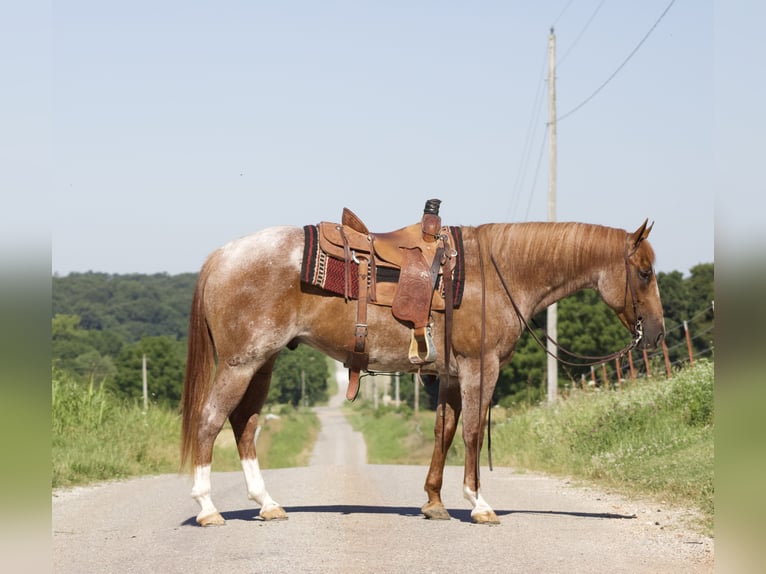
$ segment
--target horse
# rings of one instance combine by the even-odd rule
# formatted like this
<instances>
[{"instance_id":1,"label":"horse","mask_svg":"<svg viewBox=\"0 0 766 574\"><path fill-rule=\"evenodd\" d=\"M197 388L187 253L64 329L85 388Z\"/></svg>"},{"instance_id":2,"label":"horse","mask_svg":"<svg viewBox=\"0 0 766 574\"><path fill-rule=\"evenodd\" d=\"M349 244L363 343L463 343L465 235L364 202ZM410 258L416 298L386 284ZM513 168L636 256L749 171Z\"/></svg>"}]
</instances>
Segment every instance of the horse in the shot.
<instances>
[{"instance_id":1,"label":"horse","mask_svg":"<svg viewBox=\"0 0 766 574\"><path fill-rule=\"evenodd\" d=\"M424 486L427 499L421 510L426 519L450 519L441 497L445 459L462 413L465 450L463 494L470 504L473 522L498 524L497 515L481 494L478 465L487 414L501 367L510 362L527 320L553 303L581 289L595 289L642 348L655 348L664 336L664 318L654 268L655 254L647 239L652 228L647 219L634 232L593 224L566 222L493 223L462 227L465 273L462 303L453 311L449 358L442 351L432 364L413 365L407 357L411 329L393 317L390 308L370 305L367 318L370 372L415 372L440 378L441 383L434 430L434 447ZM214 440L228 417L233 429L249 498L260 506L259 516L265 520L287 518L284 508L269 495L259 466L254 436L277 356L284 349L306 344L341 362L346 357L355 323L356 303L299 281L305 232L299 227L270 227L227 244L208 256L198 276L191 306L187 361L182 400L181 467L191 466L193 481L191 494L200 507L196 520L201 526L225 524L211 497L211 465ZM444 313L433 312L433 334L437 349L444 349Z\"/></svg>"}]
</instances>

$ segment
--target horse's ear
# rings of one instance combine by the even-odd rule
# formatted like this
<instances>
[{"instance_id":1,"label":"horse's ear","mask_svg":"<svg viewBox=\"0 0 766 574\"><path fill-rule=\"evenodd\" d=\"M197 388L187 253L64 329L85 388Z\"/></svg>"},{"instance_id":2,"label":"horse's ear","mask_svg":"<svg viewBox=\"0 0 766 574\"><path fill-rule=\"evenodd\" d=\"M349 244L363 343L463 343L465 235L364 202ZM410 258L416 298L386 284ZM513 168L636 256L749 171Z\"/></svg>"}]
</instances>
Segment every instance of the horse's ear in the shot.
<instances>
[{"instance_id":1,"label":"horse's ear","mask_svg":"<svg viewBox=\"0 0 766 574\"><path fill-rule=\"evenodd\" d=\"M639 228L630 236L632 248L637 249L640 244L643 240L647 239L653 227L654 223L653 221L651 225L647 226L648 222L648 217Z\"/></svg>"}]
</instances>

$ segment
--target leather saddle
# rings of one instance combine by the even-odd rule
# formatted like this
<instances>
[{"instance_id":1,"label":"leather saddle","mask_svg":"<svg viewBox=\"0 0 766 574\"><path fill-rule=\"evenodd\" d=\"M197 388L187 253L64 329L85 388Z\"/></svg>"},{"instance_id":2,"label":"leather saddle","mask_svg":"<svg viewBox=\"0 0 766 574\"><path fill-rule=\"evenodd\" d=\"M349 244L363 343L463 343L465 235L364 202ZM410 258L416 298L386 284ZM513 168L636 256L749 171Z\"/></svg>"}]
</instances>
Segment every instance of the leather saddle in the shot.
<instances>
[{"instance_id":1,"label":"leather saddle","mask_svg":"<svg viewBox=\"0 0 766 574\"><path fill-rule=\"evenodd\" d=\"M352 347L344 364L351 371L347 399L354 400L359 390L359 373L367 367L370 358L365 348L367 335L366 310L368 303L391 307L395 319L412 326L409 359L414 364L426 364L435 361L437 355L431 334L430 315L432 309L445 310L448 303L435 288L440 274L445 284L450 283L455 263L455 252L450 246L449 233L442 227L439 212L440 199L427 200L421 222L387 233L371 233L363 222L348 208L343 209L341 224L326 222L319 223L319 248L329 256L344 261L346 301L351 298L352 273L357 272L358 288L357 319ZM378 270L393 270L398 273L398 282L378 281Z\"/></svg>"}]
</instances>

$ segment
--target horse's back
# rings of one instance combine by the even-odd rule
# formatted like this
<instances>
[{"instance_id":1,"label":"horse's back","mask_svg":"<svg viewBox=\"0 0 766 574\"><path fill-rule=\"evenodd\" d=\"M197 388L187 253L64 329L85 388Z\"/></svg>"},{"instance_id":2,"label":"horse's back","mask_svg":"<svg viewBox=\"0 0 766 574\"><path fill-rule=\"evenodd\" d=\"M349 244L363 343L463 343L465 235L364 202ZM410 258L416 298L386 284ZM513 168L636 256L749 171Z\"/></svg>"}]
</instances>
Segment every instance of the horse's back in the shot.
<instances>
[{"instance_id":1,"label":"horse's back","mask_svg":"<svg viewBox=\"0 0 766 574\"><path fill-rule=\"evenodd\" d=\"M301 228L281 226L267 228L247 236L231 241L210 255L203 269L205 274L204 299L205 312L210 330L219 352L230 343L235 346L248 345L255 325L267 323L288 326L293 318L295 305L289 305L288 300L300 293L299 283L300 267L304 236Z\"/></svg>"},{"instance_id":2,"label":"horse's back","mask_svg":"<svg viewBox=\"0 0 766 574\"><path fill-rule=\"evenodd\" d=\"M301 251L303 247L303 230L297 227L285 226L278 226L263 229L259 231L232 241L223 246L210 257L216 257L216 267L215 271L217 275L235 274L265 265L270 266L287 264L297 268L300 264Z\"/></svg>"}]
</instances>

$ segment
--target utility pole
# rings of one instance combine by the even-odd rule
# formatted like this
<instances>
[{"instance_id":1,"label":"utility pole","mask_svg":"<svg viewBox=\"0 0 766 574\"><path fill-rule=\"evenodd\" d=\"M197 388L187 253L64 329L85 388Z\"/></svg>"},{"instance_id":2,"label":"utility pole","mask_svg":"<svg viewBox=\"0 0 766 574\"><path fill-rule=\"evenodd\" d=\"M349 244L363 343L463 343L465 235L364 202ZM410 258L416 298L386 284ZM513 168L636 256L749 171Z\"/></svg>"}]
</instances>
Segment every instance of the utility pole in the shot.
<instances>
[{"instance_id":1,"label":"utility pole","mask_svg":"<svg viewBox=\"0 0 766 574\"><path fill-rule=\"evenodd\" d=\"M147 359L145 354L143 354L142 361L142 376L143 398L143 403L145 413L148 409L148 393L147 370Z\"/></svg>"},{"instance_id":2,"label":"utility pole","mask_svg":"<svg viewBox=\"0 0 766 574\"><path fill-rule=\"evenodd\" d=\"M548 80L549 94L549 153L550 159L548 201L548 221L556 221L556 174L557 160L556 137L556 109L555 86L555 36L553 27L551 27L549 38L549 76ZM558 376L557 351L554 342L558 338L557 331L557 303L552 303L547 310L547 333L548 337L547 344L547 376L548 404L557 402L558 390Z\"/></svg>"}]
</instances>

